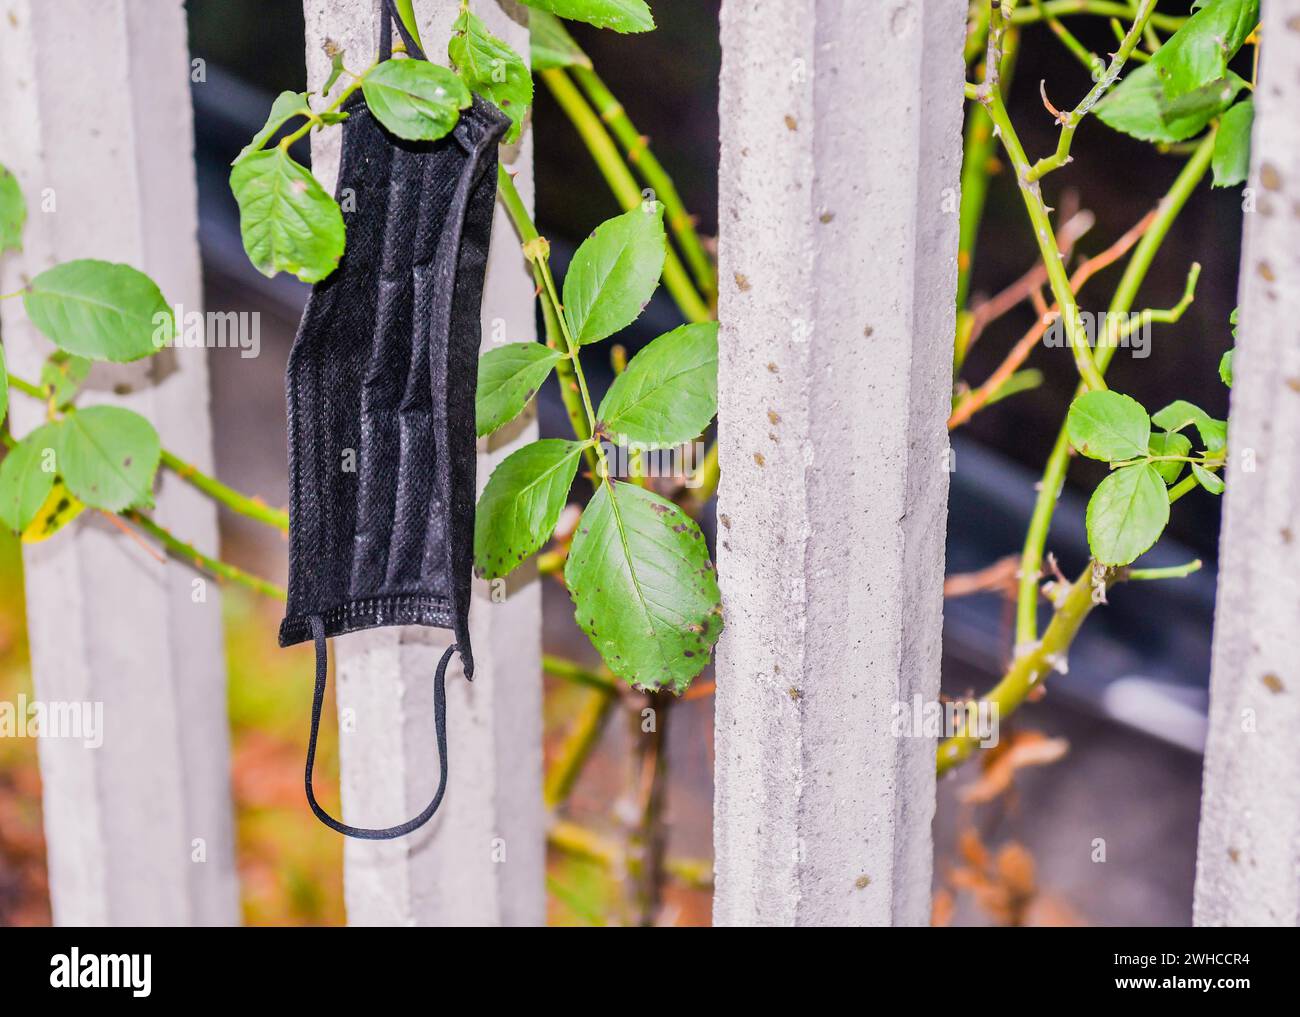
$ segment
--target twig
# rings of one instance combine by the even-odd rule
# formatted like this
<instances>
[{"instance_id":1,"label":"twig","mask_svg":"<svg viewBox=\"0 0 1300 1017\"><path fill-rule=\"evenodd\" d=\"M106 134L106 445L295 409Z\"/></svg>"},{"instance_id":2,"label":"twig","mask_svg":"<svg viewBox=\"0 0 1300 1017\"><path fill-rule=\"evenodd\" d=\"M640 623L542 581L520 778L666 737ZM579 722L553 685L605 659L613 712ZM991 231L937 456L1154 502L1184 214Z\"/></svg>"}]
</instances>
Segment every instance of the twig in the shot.
<instances>
[{"instance_id":1,"label":"twig","mask_svg":"<svg viewBox=\"0 0 1300 1017\"><path fill-rule=\"evenodd\" d=\"M1052 313L1060 308L1054 305L1046 315L1040 315L1035 323L1016 344L985 382L962 399L952 413L948 422L949 431L968 421L978 410L987 405L1029 355L1053 320ZM1155 221L1157 210L1153 210L1104 251L1081 264L1068 283L1071 293L1077 293L1092 276L1121 258Z\"/></svg>"},{"instance_id":2,"label":"twig","mask_svg":"<svg viewBox=\"0 0 1300 1017\"><path fill-rule=\"evenodd\" d=\"M948 598L958 598L984 592L1013 592L1016 586L1016 577L1019 564L1019 557L1015 555L1008 555L988 566L975 572L954 574L946 577L943 586L943 597Z\"/></svg>"}]
</instances>

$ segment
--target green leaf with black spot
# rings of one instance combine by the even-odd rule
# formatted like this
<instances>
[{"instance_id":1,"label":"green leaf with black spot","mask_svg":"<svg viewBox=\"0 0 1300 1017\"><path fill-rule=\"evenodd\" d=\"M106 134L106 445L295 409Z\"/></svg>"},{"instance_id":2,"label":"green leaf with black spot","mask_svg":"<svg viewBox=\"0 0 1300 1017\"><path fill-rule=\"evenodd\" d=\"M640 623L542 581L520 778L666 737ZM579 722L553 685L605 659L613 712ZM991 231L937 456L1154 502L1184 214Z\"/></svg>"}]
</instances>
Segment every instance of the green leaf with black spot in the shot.
<instances>
[{"instance_id":1,"label":"green leaf with black spot","mask_svg":"<svg viewBox=\"0 0 1300 1017\"><path fill-rule=\"evenodd\" d=\"M293 118L310 116L311 112L306 93L283 91L274 101L264 125L241 151L231 165L236 164L256 152L264 149L267 143Z\"/></svg>"},{"instance_id":2,"label":"green leaf with black spot","mask_svg":"<svg viewBox=\"0 0 1300 1017\"><path fill-rule=\"evenodd\" d=\"M364 78L362 88L369 109L390 132L404 140L433 141L446 135L456 126L461 110L471 105L472 96L465 82L452 70L425 60L393 58L376 65Z\"/></svg>"},{"instance_id":3,"label":"green leaf with black spot","mask_svg":"<svg viewBox=\"0 0 1300 1017\"><path fill-rule=\"evenodd\" d=\"M1234 186L1245 182L1249 174L1251 137L1254 115L1253 101L1249 99L1232 106L1223 116L1216 134L1212 157L1213 187Z\"/></svg>"},{"instance_id":4,"label":"green leaf with black spot","mask_svg":"<svg viewBox=\"0 0 1300 1017\"><path fill-rule=\"evenodd\" d=\"M1224 491L1225 485L1221 477L1198 464L1192 463L1192 471L1199 485L1212 494L1219 495Z\"/></svg>"},{"instance_id":5,"label":"green leaf with black spot","mask_svg":"<svg viewBox=\"0 0 1300 1017\"><path fill-rule=\"evenodd\" d=\"M702 533L696 523L676 505L639 486L622 482L603 482L583 512L566 562L565 579L575 606L575 618L613 673L635 686L649 689L666 688L680 694L706 665L722 627L719 589Z\"/></svg>"},{"instance_id":6,"label":"green leaf with black spot","mask_svg":"<svg viewBox=\"0 0 1300 1017\"><path fill-rule=\"evenodd\" d=\"M564 18L582 22L623 33L635 33L649 31L656 26L649 6L642 0L522 0L528 7Z\"/></svg>"},{"instance_id":7,"label":"green leaf with black spot","mask_svg":"<svg viewBox=\"0 0 1300 1017\"><path fill-rule=\"evenodd\" d=\"M1150 463L1140 463L1115 470L1098 485L1089 502L1086 513L1086 521L1089 544L1093 557L1104 564L1117 566L1129 564L1153 545L1167 525L1170 509L1167 488L1159 473Z\"/></svg>"},{"instance_id":8,"label":"green leaf with black spot","mask_svg":"<svg viewBox=\"0 0 1300 1017\"><path fill-rule=\"evenodd\" d=\"M17 179L4 167L0 165L0 253L10 250L22 250L22 234L27 214L26 203Z\"/></svg>"},{"instance_id":9,"label":"green leaf with black spot","mask_svg":"<svg viewBox=\"0 0 1300 1017\"><path fill-rule=\"evenodd\" d=\"M1159 427L1172 432L1180 431L1189 426L1195 426L1207 451L1215 452L1225 448L1227 435L1227 422L1212 417L1202 409L1184 400L1177 400L1152 415L1152 420Z\"/></svg>"},{"instance_id":10,"label":"green leaf with black spot","mask_svg":"<svg viewBox=\"0 0 1300 1017\"><path fill-rule=\"evenodd\" d=\"M479 360L476 402L476 432L479 437L486 436L518 416L564 354L536 342L508 344L488 350Z\"/></svg>"},{"instance_id":11,"label":"green leaf with black spot","mask_svg":"<svg viewBox=\"0 0 1300 1017\"><path fill-rule=\"evenodd\" d=\"M161 453L159 437L152 424L138 413L120 407L92 406L68 414L62 421L58 434L58 471L70 491L87 506L114 512L152 504L152 488Z\"/></svg>"},{"instance_id":12,"label":"green leaf with black spot","mask_svg":"<svg viewBox=\"0 0 1300 1017\"><path fill-rule=\"evenodd\" d=\"M1067 415L1067 433L1071 446L1087 457L1108 462L1124 461L1146 455L1150 436L1150 425L1147 413L1140 403L1128 396L1109 390L1087 392L1073 401Z\"/></svg>"},{"instance_id":13,"label":"green leaf with black spot","mask_svg":"<svg viewBox=\"0 0 1300 1017\"><path fill-rule=\"evenodd\" d=\"M554 15L542 10L534 9L529 15L531 63L533 70L543 70L576 66L591 68L591 61L565 28L562 21Z\"/></svg>"},{"instance_id":14,"label":"green leaf with black spot","mask_svg":"<svg viewBox=\"0 0 1300 1017\"><path fill-rule=\"evenodd\" d=\"M453 33L448 48L449 57L472 91L494 104L510 118L511 126L505 138L507 143L518 139L525 115L533 100L533 83L530 71L522 57L501 40L490 33L482 21L468 10L464 10L453 24Z\"/></svg>"},{"instance_id":15,"label":"green leaf with black spot","mask_svg":"<svg viewBox=\"0 0 1300 1017\"><path fill-rule=\"evenodd\" d=\"M1150 454L1157 457L1166 456L1186 457L1191 452L1191 442L1186 436L1179 433L1158 431L1151 434L1149 448ZM1173 460L1152 463L1166 484L1173 484L1181 474L1185 465L1182 461Z\"/></svg>"},{"instance_id":16,"label":"green leaf with black spot","mask_svg":"<svg viewBox=\"0 0 1300 1017\"><path fill-rule=\"evenodd\" d=\"M491 579L505 576L541 547L552 534L565 505L584 447L582 443L557 439L542 439L519 449L499 464L493 472L479 500L475 519L474 548L475 572L483 578Z\"/></svg>"},{"instance_id":17,"label":"green leaf with black spot","mask_svg":"<svg viewBox=\"0 0 1300 1017\"><path fill-rule=\"evenodd\" d=\"M657 287L665 259L666 249L662 203L643 203L632 210L602 223L580 246L571 261L563 283L563 313L574 340L581 344L596 342L618 332L637 318Z\"/></svg>"},{"instance_id":18,"label":"green leaf with black spot","mask_svg":"<svg viewBox=\"0 0 1300 1017\"><path fill-rule=\"evenodd\" d=\"M17 534L25 530L37 515L51 492L57 473L57 449L59 424L49 423L34 429L7 452L0 464L0 520L7 529Z\"/></svg>"},{"instance_id":19,"label":"green leaf with black spot","mask_svg":"<svg viewBox=\"0 0 1300 1017\"><path fill-rule=\"evenodd\" d=\"M626 369L614 381L596 412L603 431L619 444L639 444L648 450L674 447L700 436L717 412L717 322L684 325L653 340L631 360Z\"/></svg>"},{"instance_id":20,"label":"green leaf with black spot","mask_svg":"<svg viewBox=\"0 0 1300 1017\"><path fill-rule=\"evenodd\" d=\"M308 170L293 160L279 145L250 155L235 164L230 177L231 188L240 209L240 227L245 250L253 266L268 277L285 270L308 284L318 282L332 273L338 264L345 246L345 227L340 207Z\"/></svg>"},{"instance_id":21,"label":"green leaf with black spot","mask_svg":"<svg viewBox=\"0 0 1300 1017\"><path fill-rule=\"evenodd\" d=\"M23 295L24 307L31 322L63 351L90 359L123 362L133 361L155 353L171 342L175 331L175 317L154 280L131 266L92 259L83 259L60 263L34 277Z\"/></svg>"}]
</instances>

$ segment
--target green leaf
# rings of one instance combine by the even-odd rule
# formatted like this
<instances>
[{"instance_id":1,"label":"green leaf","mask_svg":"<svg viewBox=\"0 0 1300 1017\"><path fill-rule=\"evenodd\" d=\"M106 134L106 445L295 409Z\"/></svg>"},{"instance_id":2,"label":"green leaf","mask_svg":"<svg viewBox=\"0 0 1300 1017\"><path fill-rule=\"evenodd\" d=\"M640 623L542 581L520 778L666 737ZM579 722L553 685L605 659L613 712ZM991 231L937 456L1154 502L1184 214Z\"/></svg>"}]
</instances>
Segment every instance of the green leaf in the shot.
<instances>
[{"instance_id":1,"label":"green leaf","mask_svg":"<svg viewBox=\"0 0 1300 1017\"><path fill-rule=\"evenodd\" d=\"M72 354L98 360L129 362L155 353L174 338L175 318L160 290L150 277L130 266L91 259L63 262L39 274L24 293L24 307L31 322L60 348Z\"/></svg>"},{"instance_id":2,"label":"green leaf","mask_svg":"<svg viewBox=\"0 0 1300 1017\"><path fill-rule=\"evenodd\" d=\"M1243 183L1249 175L1251 132L1254 116L1253 101L1248 99L1231 107L1223 116L1216 135L1212 157L1213 187L1227 187Z\"/></svg>"},{"instance_id":3,"label":"green leaf","mask_svg":"<svg viewBox=\"0 0 1300 1017\"><path fill-rule=\"evenodd\" d=\"M657 287L665 258L666 240L663 225L663 204L642 204L628 212L602 223L578 249L569 266L563 285L563 313L575 341L584 344L601 340L624 328L637 318Z\"/></svg>"},{"instance_id":4,"label":"green leaf","mask_svg":"<svg viewBox=\"0 0 1300 1017\"><path fill-rule=\"evenodd\" d=\"M306 94L290 91L282 91L274 101L265 124L241 151L231 165L237 164L255 152L264 149L266 145L285 124L296 117L310 115L311 111Z\"/></svg>"},{"instance_id":5,"label":"green leaf","mask_svg":"<svg viewBox=\"0 0 1300 1017\"><path fill-rule=\"evenodd\" d=\"M282 270L293 274L306 283L316 283L332 273L342 256L345 242L345 229L341 210L309 171L294 161L280 146L254 153L235 164L229 181L240 210L240 226L245 250L254 267L269 277Z\"/></svg>"},{"instance_id":6,"label":"green leaf","mask_svg":"<svg viewBox=\"0 0 1300 1017\"><path fill-rule=\"evenodd\" d=\"M655 26L651 10L643 0L523 0L526 6L561 17L624 33L634 33L652 30Z\"/></svg>"},{"instance_id":7,"label":"green leaf","mask_svg":"<svg viewBox=\"0 0 1300 1017\"><path fill-rule=\"evenodd\" d=\"M1168 522L1170 506L1166 486L1157 470L1150 464L1142 463L1124 467L1113 472L1101 482L1093 494L1087 507L1086 520L1089 543L1093 556L1104 564L1118 566L1130 563L1154 544Z\"/></svg>"},{"instance_id":8,"label":"green leaf","mask_svg":"<svg viewBox=\"0 0 1300 1017\"><path fill-rule=\"evenodd\" d=\"M4 354L3 346L0 344L0 424L3 424L7 412L8 390L8 378Z\"/></svg>"},{"instance_id":9,"label":"green leaf","mask_svg":"<svg viewBox=\"0 0 1300 1017\"><path fill-rule=\"evenodd\" d=\"M1147 65L1153 68L1168 97L1173 98L1186 94L1225 77L1228 62L1235 55L1259 20L1259 0L1210 0L1200 7L1179 30L1162 45Z\"/></svg>"},{"instance_id":10,"label":"green leaf","mask_svg":"<svg viewBox=\"0 0 1300 1017\"><path fill-rule=\"evenodd\" d=\"M554 69L575 66L590 68L592 64L589 58L568 32L559 18L542 10L534 9L529 16L531 55L531 65L534 70Z\"/></svg>"},{"instance_id":11,"label":"green leaf","mask_svg":"<svg viewBox=\"0 0 1300 1017\"><path fill-rule=\"evenodd\" d=\"M152 424L139 414L123 408L110 406L92 406L69 414L63 419L58 435L58 471L70 491L81 501L91 507L118 513L128 507L152 504L152 487L161 452L159 437Z\"/></svg>"},{"instance_id":12,"label":"green leaf","mask_svg":"<svg viewBox=\"0 0 1300 1017\"><path fill-rule=\"evenodd\" d=\"M362 88L369 109L390 132L402 139L432 141L443 137L454 128L459 118L459 111L472 103L470 90L457 74L448 68L424 60L393 58L380 63L365 76Z\"/></svg>"},{"instance_id":13,"label":"green leaf","mask_svg":"<svg viewBox=\"0 0 1300 1017\"><path fill-rule=\"evenodd\" d=\"M613 672L637 688L668 688L680 694L705 666L722 628L719 590L703 537L696 523L676 505L634 484L603 482L579 521L566 565L565 579L575 604L575 618Z\"/></svg>"},{"instance_id":14,"label":"green leaf","mask_svg":"<svg viewBox=\"0 0 1300 1017\"><path fill-rule=\"evenodd\" d=\"M40 378L42 386L49 389L50 397L57 408L63 408L72 403L89 373L92 365L90 360L59 350L48 358L42 368Z\"/></svg>"},{"instance_id":15,"label":"green leaf","mask_svg":"<svg viewBox=\"0 0 1300 1017\"><path fill-rule=\"evenodd\" d=\"M1184 400L1177 400L1151 416L1156 425L1167 431L1176 432L1190 425L1195 426L1207 451L1213 452L1221 450L1226 445L1227 422L1214 418L1193 404Z\"/></svg>"},{"instance_id":16,"label":"green leaf","mask_svg":"<svg viewBox=\"0 0 1300 1017\"><path fill-rule=\"evenodd\" d=\"M1223 493L1225 485L1222 478L1196 463L1192 463L1192 471L1199 485L1212 494L1218 495Z\"/></svg>"},{"instance_id":17,"label":"green leaf","mask_svg":"<svg viewBox=\"0 0 1300 1017\"><path fill-rule=\"evenodd\" d=\"M582 443L557 439L541 439L511 454L494 470L480 498L475 519L474 547L475 571L487 580L505 576L543 545L553 532L566 502L584 447Z\"/></svg>"},{"instance_id":18,"label":"green leaf","mask_svg":"<svg viewBox=\"0 0 1300 1017\"><path fill-rule=\"evenodd\" d=\"M1229 317L1229 324L1232 326L1231 333L1235 341L1238 336L1238 327L1240 323L1240 308L1235 306Z\"/></svg>"},{"instance_id":19,"label":"green leaf","mask_svg":"<svg viewBox=\"0 0 1300 1017\"><path fill-rule=\"evenodd\" d=\"M476 404L476 431L479 438L488 435L516 417L522 410L564 355L537 342L509 343L490 350L479 359Z\"/></svg>"},{"instance_id":20,"label":"green leaf","mask_svg":"<svg viewBox=\"0 0 1300 1017\"><path fill-rule=\"evenodd\" d=\"M10 250L22 250L22 233L27 214L26 203L17 180L6 168L0 165L0 253Z\"/></svg>"},{"instance_id":21,"label":"green leaf","mask_svg":"<svg viewBox=\"0 0 1300 1017\"><path fill-rule=\"evenodd\" d=\"M624 372L616 377L596 413L602 432L621 444L637 443L648 449L671 448L698 437L705 429L717 411L717 322L684 325L655 339L631 360Z\"/></svg>"},{"instance_id":22,"label":"green leaf","mask_svg":"<svg viewBox=\"0 0 1300 1017\"><path fill-rule=\"evenodd\" d=\"M1152 65L1148 62L1133 71L1096 105L1094 112L1101 121L1116 130L1145 141L1160 143L1172 143L1184 140L1198 133L1232 102L1246 82L1230 70L1223 80L1214 82L1173 102L1167 97Z\"/></svg>"},{"instance_id":23,"label":"green leaf","mask_svg":"<svg viewBox=\"0 0 1300 1017\"><path fill-rule=\"evenodd\" d=\"M1151 425L1145 410L1135 399L1110 390L1087 392L1073 401L1067 415L1067 434L1072 447L1087 457L1108 462L1118 462L1147 455Z\"/></svg>"},{"instance_id":24,"label":"green leaf","mask_svg":"<svg viewBox=\"0 0 1300 1017\"><path fill-rule=\"evenodd\" d=\"M1230 349L1222 355L1219 365L1219 375L1223 383L1231 388L1233 381L1233 358L1235 350Z\"/></svg>"},{"instance_id":25,"label":"green leaf","mask_svg":"<svg viewBox=\"0 0 1300 1017\"><path fill-rule=\"evenodd\" d=\"M468 10L464 10L456 20L448 49L449 57L472 90L502 110L511 119L511 126L504 140L510 143L518 138L524 117L533 100L533 81L528 67L520 56L504 42L491 34L482 21Z\"/></svg>"},{"instance_id":26,"label":"green leaf","mask_svg":"<svg viewBox=\"0 0 1300 1017\"><path fill-rule=\"evenodd\" d=\"M8 451L0 465L0 520L6 528L17 534L22 532L36 517L54 485L57 469L57 447L59 424L44 424L32 431Z\"/></svg>"},{"instance_id":27,"label":"green leaf","mask_svg":"<svg viewBox=\"0 0 1300 1017\"><path fill-rule=\"evenodd\" d=\"M1168 432L1156 432L1150 435L1149 453L1153 456L1187 456L1191 450L1191 441L1183 434ZM1185 463L1178 461L1163 461L1152 464L1167 485L1173 484L1182 473Z\"/></svg>"}]
</instances>

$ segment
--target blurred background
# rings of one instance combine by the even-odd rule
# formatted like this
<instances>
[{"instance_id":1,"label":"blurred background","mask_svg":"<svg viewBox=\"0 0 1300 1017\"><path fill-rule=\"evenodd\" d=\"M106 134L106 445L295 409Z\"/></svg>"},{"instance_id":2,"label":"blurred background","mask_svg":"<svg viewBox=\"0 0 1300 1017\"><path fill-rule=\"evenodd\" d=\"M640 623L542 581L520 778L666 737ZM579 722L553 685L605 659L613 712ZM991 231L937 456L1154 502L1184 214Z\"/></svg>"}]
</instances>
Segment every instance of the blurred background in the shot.
<instances>
[{"instance_id":1,"label":"blurred background","mask_svg":"<svg viewBox=\"0 0 1300 1017\"><path fill-rule=\"evenodd\" d=\"M1152 564L1204 559L1208 568L1185 580L1117 588L1107 609L1093 613L1071 656L1069 674L1053 676L1045 699L1027 705L1002 732L1012 749L997 766L971 765L941 785L936 827L937 924L1188 924L1190 920L1218 529L1218 500L1198 492L1180 502ZM227 181L230 161L262 123L275 93L304 87L303 22L298 0L188 0L192 54L206 61L206 79L193 87L207 309L261 312L262 356L246 361L236 349L210 351L217 474L237 488L286 504L283 371L307 287L282 277L267 281L246 262ZM225 602L239 859L245 921L252 924L342 924L342 840L319 825L302 802L301 771L310 701L310 650L276 648L280 605L228 587ZM718 0L657 0L655 32L629 37L573 25L572 32L674 178L705 236L716 234ZM1191 260L1204 266L1195 302L1177 325L1155 327L1148 359L1118 352L1110 377L1151 409L1184 397L1225 418L1228 393L1216 374L1234 305L1242 207L1239 190L1211 191L1206 182L1178 220L1142 291L1137 306L1170 307L1180 297ZM954 437L948 572L971 573L1019 551L1037 480L1076 382L1070 356L1039 347L1028 364L1045 372L1043 386L986 409ZM655 920L664 925L708 924L710 913L712 673L703 674L695 694L675 705L667 738L666 851L677 863ZM1182 163L1089 120L1074 144L1074 164L1048 178L1048 205L1076 202L1097 218L1077 250L1094 255L1140 219L1163 194ZM577 243L599 222L621 211L567 119L539 85L534 113L538 221L561 269ZM0 739L0 925L49 922L35 745L29 739ZM1012 603L996 590L946 604L943 688L953 697L980 692L996 681L1011 649ZM1087 73L1040 25L1025 32L1009 105L1029 153L1053 149L1056 130L1039 97L1040 79L1059 105L1076 101L1091 85ZM971 300L999 291L1032 266L1037 256L1014 183L995 174L976 252ZM554 852L550 864L550 920L557 924L617 924L625 891L604 864ZM567 802L566 816L597 832L618 832L631 738L625 724L611 723ZM0 700L30 693L18 544L0 535ZM1076 460L1048 545L1069 575L1087 560L1082 508L1102 466ZM277 535L223 513L223 558L281 582L285 575L285 546ZM545 583L546 651L593 666L600 662L574 624L565 589ZM966 377L983 378L1034 320L1027 305L992 324L968 359ZM588 690L547 678L547 756L559 747ZM681 321L662 293L623 339L631 350ZM552 381L538 399L543 435L564 435L568 427ZM1084 44L1102 54L1115 44L1103 19L1071 22ZM1121 269L1115 266L1090 283L1080 307L1102 311ZM317 771L323 788L337 771L330 737ZM1164 0L1161 13L1184 14L1189 4ZM613 376L592 371L597 390Z\"/></svg>"}]
</instances>

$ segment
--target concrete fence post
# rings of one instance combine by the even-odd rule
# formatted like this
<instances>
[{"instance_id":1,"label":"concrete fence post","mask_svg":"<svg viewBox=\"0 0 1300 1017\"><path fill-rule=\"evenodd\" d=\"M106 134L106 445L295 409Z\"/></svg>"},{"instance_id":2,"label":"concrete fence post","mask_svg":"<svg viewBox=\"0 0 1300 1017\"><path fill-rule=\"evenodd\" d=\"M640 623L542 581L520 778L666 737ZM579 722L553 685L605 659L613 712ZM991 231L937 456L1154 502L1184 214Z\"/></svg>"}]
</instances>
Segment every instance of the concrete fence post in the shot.
<instances>
[{"instance_id":1,"label":"concrete fence post","mask_svg":"<svg viewBox=\"0 0 1300 1017\"><path fill-rule=\"evenodd\" d=\"M959 0L908 0L863 4L843 0L725 1L722 6L719 419L721 431L718 566L726 625L717 657L714 923L721 925L924 924L929 918L935 774L933 739L897 737L893 731L894 704L938 697L948 462L945 420L949 408L955 299L965 3Z\"/></svg>"},{"instance_id":2,"label":"concrete fence post","mask_svg":"<svg viewBox=\"0 0 1300 1017\"><path fill-rule=\"evenodd\" d=\"M102 746L91 749L74 739L42 738L39 747L53 920L60 925L232 924L239 916L233 849L221 602L217 586L181 563L159 563L97 513L87 512L66 530L23 551L35 696L44 703L102 703ZM198 311L202 298L185 16L181 0L3 0L0 7L0 159L17 176L30 206L23 251L0 260L1 291L11 292L54 263L85 256L130 263L153 276L170 302ZM133 365L95 368L81 402L127 406L151 418L169 448L206 471L212 465L205 350L173 349ZM156 520L210 553L218 547L215 508L175 478L165 475L158 490ZM53 346L27 322L20 300L0 304L5 345L12 373L35 379ZM19 396L12 407L13 430L20 436L44 420L44 406Z\"/></svg>"},{"instance_id":3,"label":"concrete fence post","mask_svg":"<svg viewBox=\"0 0 1300 1017\"><path fill-rule=\"evenodd\" d=\"M1300 0L1265 0L1262 56L1257 87L1240 281L1240 321L1231 400L1231 426L1213 646L1209 732L1205 760L1194 913L1196 925L1300 925L1300 656L1295 643L1300 610L1300 243L1300 118Z\"/></svg>"},{"instance_id":4,"label":"concrete fence post","mask_svg":"<svg viewBox=\"0 0 1300 1017\"><path fill-rule=\"evenodd\" d=\"M351 925L539 925L545 921L545 827L541 796L541 595L534 571L532 578L492 588L477 581L470 621L476 668L473 684L463 681L457 660L449 670L447 687L450 782L439 814L422 830L393 842L347 842L345 846L345 900ZM438 776L431 677L451 633L427 628L383 628L335 639L344 820L355 825L380 826L403 820L426 803ZM484 335L516 342L536 338L532 282L507 216L497 209L483 303ZM304 0L308 87L318 90L331 71L326 39L347 51L349 68L361 70L376 52L377 20L375 0ZM473 6L490 31L526 58L529 52L527 9L508 0L486 0ZM460 4L455 0L423 0L415 5L422 42L430 59L446 63L446 44ZM477 471L480 489L503 456L536 437L536 422L528 421L502 441L481 444ZM328 131L312 136L313 171L332 192L337 172L340 132ZM532 202L531 129L526 129L521 141L500 152L526 202Z\"/></svg>"}]
</instances>

